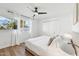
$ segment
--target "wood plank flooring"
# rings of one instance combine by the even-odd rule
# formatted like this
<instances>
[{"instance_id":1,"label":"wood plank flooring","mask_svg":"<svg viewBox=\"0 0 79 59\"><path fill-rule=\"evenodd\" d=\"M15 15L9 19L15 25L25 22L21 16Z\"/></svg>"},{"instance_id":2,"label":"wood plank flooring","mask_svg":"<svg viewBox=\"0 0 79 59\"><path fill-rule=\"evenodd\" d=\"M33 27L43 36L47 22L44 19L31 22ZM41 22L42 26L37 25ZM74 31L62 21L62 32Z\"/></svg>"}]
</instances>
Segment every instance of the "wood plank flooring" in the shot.
<instances>
[{"instance_id":1,"label":"wood plank flooring","mask_svg":"<svg viewBox=\"0 0 79 59\"><path fill-rule=\"evenodd\" d=\"M0 56L34 56L32 54L27 51L25 51L25 48L24 44L21 44L21 45L9 47L1 49L0 50Z\"/></svg>"}]
</instances>

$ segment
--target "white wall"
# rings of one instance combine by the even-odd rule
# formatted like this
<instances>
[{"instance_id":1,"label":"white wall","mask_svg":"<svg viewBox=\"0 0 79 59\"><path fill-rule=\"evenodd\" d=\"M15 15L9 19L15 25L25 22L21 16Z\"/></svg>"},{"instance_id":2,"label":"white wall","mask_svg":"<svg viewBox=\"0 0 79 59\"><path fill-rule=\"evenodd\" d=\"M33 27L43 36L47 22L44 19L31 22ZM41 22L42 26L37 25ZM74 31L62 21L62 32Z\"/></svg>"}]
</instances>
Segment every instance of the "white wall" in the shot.
<instances>
[{"instance_id":1,"label":"white wall","mask_svg":"<svg viewBox=\"0 0 79 59\"><path fill-rule=\"evenodd\" d=\"M34 37L41 35L39 33L39 32L41 28L39 25L40 25L39 20L37 19L33 20L32 21L32 32L31 36Z\"/></svg>"},{"instance_id":2,"label":"white wall","mask_svg":"<svg viewBox=\"0 0 79 59\"><path fill-rule=\"evenodd\" d=\"M45 20L41 21L42 25L42 33L41 31L42 34L53 35L54 33L58 34L65 33L70 33L72 29L73 21L73 14L69 14L67 15L55 18Z\"/></svg>"},{"instance_id":3,"label":"white wall","mask_svg":"<svg viewBox=\"0 0 79 59\"><path fill-rule=\"evenodd\" d=\"M15 34L14 30L10 31L11 30L0 30L0 49L3 48L11 46L17 44L21 44L19 43L25 42L25 40L29 39L29 38L38 36L38 21L36 20L32 20L32 27L31 32L24 31L22 30L18 27L18 29L16 33ZM8 13L7 14L7 10L2 8L0 10L0 16L7 17L5 18L15 19L19 21L20 19L20 17L16 15ZM22 18L21 17L21 19L22 19ZM19 26L19 23L18 24Z\"/></svg>"},{"instance_id":4,"label":"white wall","mask_svg":"<svg viewBox=\"0 0 79 59\"><path fill-rule=\"evenodd\" d=\"M76 15L76 8L75 10L76 6L75 4L73 5L71 5L70 8L68 6L68 10L71 10L66 13L60 14L60 15L53 18L48 19L44 19L40 21L40 23L39 27L40 27L38 32L40 33L38 34L45 35L43 34L49 35L53 35L54 33L59 34L64 33L68 33L72 32L72 27L75 21L76 17L75 13ZM61 11L60 11L61 13L63 12ZM59 11L58 8L57 10ZM65 10L64 8L63 10ZM58 15L58 14L57 13L57 15Z\"/></svg>"}]
</instances>

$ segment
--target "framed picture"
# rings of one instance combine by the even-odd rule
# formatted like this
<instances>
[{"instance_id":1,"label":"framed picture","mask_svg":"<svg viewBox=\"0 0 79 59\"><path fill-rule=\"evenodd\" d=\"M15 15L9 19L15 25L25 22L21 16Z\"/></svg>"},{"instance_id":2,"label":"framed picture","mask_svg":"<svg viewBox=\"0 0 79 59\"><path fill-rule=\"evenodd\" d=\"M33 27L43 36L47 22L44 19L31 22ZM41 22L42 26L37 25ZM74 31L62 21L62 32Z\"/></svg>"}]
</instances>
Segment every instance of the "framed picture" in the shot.
<instances>
[{"instance_id":1,"label":"framed picture","mask_svg":"<svg viewBox=\"0 0 79 59\"><path fill-rule=\"evenodd\" d=\"M22 20L20 20L20 28L24 28L24 21Z\"/></svg>"}]
</instances>

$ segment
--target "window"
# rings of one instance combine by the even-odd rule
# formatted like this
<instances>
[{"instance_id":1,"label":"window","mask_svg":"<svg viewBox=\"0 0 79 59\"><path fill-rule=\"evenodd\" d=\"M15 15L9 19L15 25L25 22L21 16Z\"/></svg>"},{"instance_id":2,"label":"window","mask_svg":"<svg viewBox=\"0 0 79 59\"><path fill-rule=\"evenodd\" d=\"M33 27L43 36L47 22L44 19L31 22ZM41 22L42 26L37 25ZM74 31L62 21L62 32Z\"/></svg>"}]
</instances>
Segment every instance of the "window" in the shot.
<instances>
[{"instance_id":1,"label":"window","mask_svg":"<svg viewBox=\"0 0 79 59\"><path fill-rule=\"evenodd\" d=\"M17 29L17 25L18 27L17 23L18 21L14 19L9 19L5 17L0 16L0 30L5 30L9 29L7 30L12 29ZM23 20L22 18L20 21L20 28L22 28L26 31L31 31L32 23L32 22L30 18L26 18Z\"/></svg>"},{"instance_id":2,"label":"window","mask_svg":"<svg viewBox=\"0 0 79 59\"><path fill-rule=\"evenodd\" d=\"M32 23L31 19L27 18L24 20L24 29L27 31L31 31Z\"/></svg>"},{"instance_id":3,"label":"window","mask_svg":"<svg viewBox=\"0 0 79 59\"><path fill-rule=\"evenodd\" d=\"M4 30L11 29L16 29L17 27L17 25L16 22L17 24L16 20L9 19L5 17L0 16L0 30Z\"/></svg>"}]
</instances>

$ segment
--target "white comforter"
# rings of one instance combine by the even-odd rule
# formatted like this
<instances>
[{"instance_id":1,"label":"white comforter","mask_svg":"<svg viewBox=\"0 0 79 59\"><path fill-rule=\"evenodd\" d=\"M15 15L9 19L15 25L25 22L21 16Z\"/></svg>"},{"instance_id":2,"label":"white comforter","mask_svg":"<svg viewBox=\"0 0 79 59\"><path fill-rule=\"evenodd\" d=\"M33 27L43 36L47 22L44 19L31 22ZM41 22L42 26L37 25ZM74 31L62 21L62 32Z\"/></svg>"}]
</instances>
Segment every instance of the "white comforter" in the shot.
<instances>
[{"instance_id":1,"label":"white comforter","mask_svg":"<svg viewBox=\"0 0 79 59\"><path fill-rule=\"evenodd\" d=\"M69 55L63 51L58 47L57 48L57 43L54 42L51 46L48 46L48 42L50 37L46 36L41 36L39 37L30 39L25 42L25 44L26 46L37 54L41 56L71 56Z\"/></svg>"}]
</instances>

